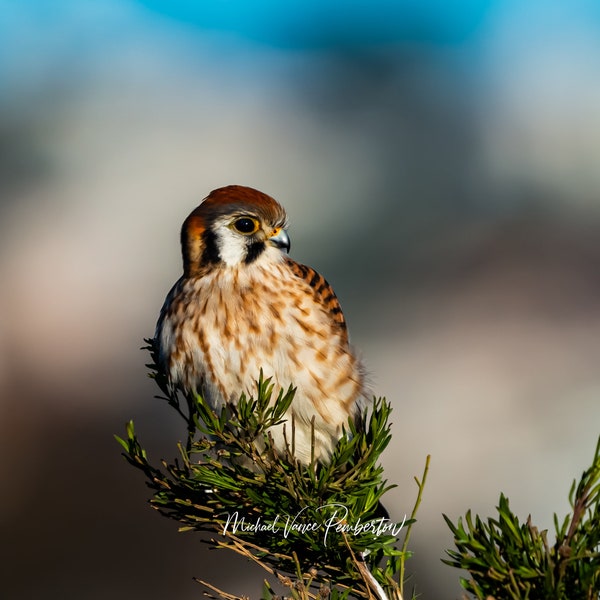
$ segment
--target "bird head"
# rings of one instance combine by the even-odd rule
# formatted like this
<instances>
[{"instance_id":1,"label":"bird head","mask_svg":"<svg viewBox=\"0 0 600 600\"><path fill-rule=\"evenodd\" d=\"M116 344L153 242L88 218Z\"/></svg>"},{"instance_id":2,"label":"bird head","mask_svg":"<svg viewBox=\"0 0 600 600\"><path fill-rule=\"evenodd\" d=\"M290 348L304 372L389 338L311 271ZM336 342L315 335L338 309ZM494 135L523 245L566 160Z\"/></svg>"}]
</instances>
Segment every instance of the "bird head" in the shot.
<instances>
[{"instance_id":1,"label":"bird head","mask_svg":"<svg viewBox=\"0 0 600 600\"><path fill-rule=\"evenodd\" d=\"M283 252L289 252L290 241L286 231L287 217L284 208L271 197L255 189L243 186L233 185L213 190L193 212L185 219L181 232L181 240L185 277L201 276L212 268L250 264L262 257L270 256L279 261Z\"/></svg>"}]
</instances>

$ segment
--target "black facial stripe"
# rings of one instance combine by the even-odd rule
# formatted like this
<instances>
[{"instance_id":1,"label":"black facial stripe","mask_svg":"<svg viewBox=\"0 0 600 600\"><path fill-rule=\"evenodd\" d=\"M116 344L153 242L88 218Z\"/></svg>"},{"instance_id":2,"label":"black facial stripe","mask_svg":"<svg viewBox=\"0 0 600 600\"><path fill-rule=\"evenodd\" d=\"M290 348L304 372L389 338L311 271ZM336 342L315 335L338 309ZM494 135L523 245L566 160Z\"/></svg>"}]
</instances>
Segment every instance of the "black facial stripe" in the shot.
<instances>
[{"instance_id":1,"label":"black facial stripe","mask_svg":"<svg viewBox=\"0 0 600 600\"><path fill-rule=\"evenodd\" d=\"M244 260L245 264L249 264L256 260L262 253L265 249L265 243L261 241L251 243L248 247L248 251Z\"/></svg>"},{"instance_id":2,"label":"black facial stripe","mask_svg":"<svg viewBox=\"0 0 600 600\"><path fill-rule=\"evenodd\" d=\"M217 235L210 229L206 229L203 235L204 248L201 261L202 265L215 264L219 263L221 259L217 243Z\"/></svg>"}]
</instances>

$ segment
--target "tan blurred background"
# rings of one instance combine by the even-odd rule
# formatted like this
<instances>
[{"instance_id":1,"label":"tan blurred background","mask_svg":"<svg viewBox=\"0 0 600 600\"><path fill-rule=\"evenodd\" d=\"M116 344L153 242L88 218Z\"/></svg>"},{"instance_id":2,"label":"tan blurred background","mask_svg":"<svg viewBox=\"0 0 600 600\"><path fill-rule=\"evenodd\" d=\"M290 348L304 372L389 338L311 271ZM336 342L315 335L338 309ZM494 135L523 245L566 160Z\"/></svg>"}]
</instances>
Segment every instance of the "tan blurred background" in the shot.
<instances>
[{"instance_id":1,"label":"tan blurred background","mask_svg":"<svg viewBox=\"0 0 600 600\"><path fill-rule=\"evenodd\" d=\"M591 3L492 1L453 6L440 2L277 3L132 1L78 2L74 0L14 2L0 1L0 389L2 590L9 599L189 599L201 597L193 576L210 579L232 592L259 597L261 572L249 580L242 563L207 548L150 510L142 477L126 465L113 438L131 417L153 456L171 458L182 430L145 375L142 337L151 335L164 296L181 271L177 233L184 217L212 189L232 182L254 186L280 199L291 216L292 256L321 270L340 295L354 341L369 365L375 393L394 402L394 438L383 459L389 480L398 484L386 503L397 520L410 510L426 454L432 454L432 467L412 545L414 581L423 598L459 598L458 573L439 562L452 543L441 513L456 517L469 509L492 516L500 491L507 493L517 514L550 528L553 512L565 513L570 482L589 464L600 427L600 11Z\"/></svg>"}]
</instances>

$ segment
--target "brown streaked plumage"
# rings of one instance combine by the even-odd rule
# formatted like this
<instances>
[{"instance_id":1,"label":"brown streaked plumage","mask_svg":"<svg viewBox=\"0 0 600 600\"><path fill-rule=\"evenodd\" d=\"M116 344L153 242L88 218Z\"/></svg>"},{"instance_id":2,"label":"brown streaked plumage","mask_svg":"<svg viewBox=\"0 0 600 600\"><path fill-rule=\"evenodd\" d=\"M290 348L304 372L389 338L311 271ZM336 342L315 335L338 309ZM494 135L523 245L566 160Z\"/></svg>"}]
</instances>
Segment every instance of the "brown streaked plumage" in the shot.
<instances>
[{"instance_id":1,"label":"brown streaked plumage","mask_svg":"<svg viewBox=\"0 0 600 600\"><path fill-rule=\"evenodd\" d=\"M337 297L325 279L310 267L295 262L285 254L289 249L286 212L274 199L254 189L241 186L227 186L213 191L184 221L181 236L184 272L166 298L157 324L155 339L160 363L173 385L187 392L199 392L217 410L226 402L236 402L242 392L252 394L261 369L276 384L275 393L292 385L298 388L289 411L295 425L294 447L298 459L308 464L311 454L311 421L314 417L316 456L322 461L327 461L349 417L356 417L367 399L362 366L349 345L345 320ZM276 447L281 450L285 447L283 430L280 426L273 433Z\"/></svg>"}]
</instances>

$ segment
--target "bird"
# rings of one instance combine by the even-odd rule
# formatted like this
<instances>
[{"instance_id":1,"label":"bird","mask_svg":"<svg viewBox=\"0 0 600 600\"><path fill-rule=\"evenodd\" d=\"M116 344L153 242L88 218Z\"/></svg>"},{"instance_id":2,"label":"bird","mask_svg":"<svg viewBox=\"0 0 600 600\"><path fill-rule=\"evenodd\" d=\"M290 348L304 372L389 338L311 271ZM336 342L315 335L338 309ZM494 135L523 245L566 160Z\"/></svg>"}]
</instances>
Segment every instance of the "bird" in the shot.
<instances>
[{"instance_id":1,"label":"bird","mask_svg":"<svg viewBox=\"0 0 600 600\"><path fill-rule=\"evenodd\" d=\"M230 185L212 191L184 220L180 237L184 272L168 293L159 315L154 337L158 366L165 374L170 385L186 394L198 394L217 412L228 403L236 403L242 393L251 396L261 373L274 385L273 397L293 385L295 394L282 424L270 430L275 450L283 454L292 447L295 458L304 466L313 461L328 463L349 419L357 421L369 403L365 371L361 360L350 344L346 322L338 299L326 279L312 268L289 258L290 243L286 210L275 199L253 188L240 185ZM293 445L289 440L292 429L294 433Z\"/></svg>"}]
</instances>

